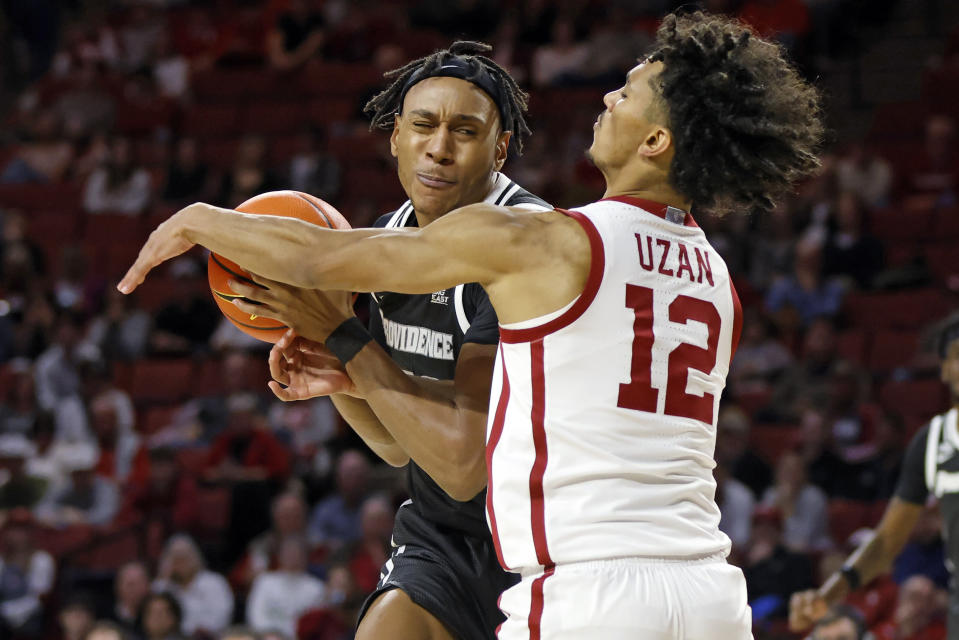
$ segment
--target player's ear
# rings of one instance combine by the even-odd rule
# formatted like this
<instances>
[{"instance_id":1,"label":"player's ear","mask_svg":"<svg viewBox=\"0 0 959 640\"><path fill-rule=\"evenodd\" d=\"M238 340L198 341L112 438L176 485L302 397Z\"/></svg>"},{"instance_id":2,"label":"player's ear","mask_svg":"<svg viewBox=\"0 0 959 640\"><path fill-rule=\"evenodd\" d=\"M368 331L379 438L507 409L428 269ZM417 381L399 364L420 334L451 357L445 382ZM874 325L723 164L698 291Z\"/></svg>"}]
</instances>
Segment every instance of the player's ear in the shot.
<instances>
[{"instance_id":1,"label":"player's ear","mask_svg":"<svg viewBox=\"0 0 959 640\"><path fill-rule=\"evenodd\" d=\"M509 143L512 135L512 131L505 131L500 133L496 145L495 152L494 169L497 171L501 170L508 156Z\"/></svg>"},{"instance_id":2,"label":"player's ear","mask_svg":"<svg viewBox=\"0 0 959 640\"><path fill-rule=\"evenodd\" d=\"M398 153L396 143L396 139L398 135L401 122L401 117L399 114L395 114L394 119L394 125L393 130L390 137L390 149L392 157L397 157Z\"/></svg>"},{"instance_id":3,"label":"player's ear","mask_svg":"<svg viewBox=\"0 0 959 640\"><path fill-rule=\"evenodd\" d=\"M638 150L639 154L651 159L660 156L668 150L672 145L671 133L664 126L654 126L647 134L643 140Z\"/></svg>"}]
</instances>

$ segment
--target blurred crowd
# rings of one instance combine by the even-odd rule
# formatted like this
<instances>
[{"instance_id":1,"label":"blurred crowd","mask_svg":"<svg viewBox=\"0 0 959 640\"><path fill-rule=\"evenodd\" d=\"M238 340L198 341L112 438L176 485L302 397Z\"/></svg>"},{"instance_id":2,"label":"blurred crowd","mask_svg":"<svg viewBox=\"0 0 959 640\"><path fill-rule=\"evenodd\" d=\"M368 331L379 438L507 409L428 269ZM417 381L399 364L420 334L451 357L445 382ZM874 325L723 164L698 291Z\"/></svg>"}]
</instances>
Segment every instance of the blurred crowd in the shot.
<instances>
[{"instance_id":1,"label":"blurred crowd","mask_svg":"<svg viewBox=\"0 0 959 640\"><path fill-rule=\"evenodd\" d=\"M384 82L380 75L461 35L492 43L493 57L531 91L531 136L523 158L512 158L504 170L524 187L564 207L599 197L602 179L582 156L601 99L651 43L658 17L678 4L669 0L461 1L228 0L103 3L34 0L4 4L13 55L3 57L5 85L15 87L0 141L0 637L170 640L191 637L333 640L349 637L356 612L389 552L393 513L406 494L401 477L367 455L325 399L283 405L266 390L265 346L222 319L207 290L203 255L188 254L157 275L138 296L122 297L112 287L150 229L185 203L201 200L232 206L260 192L290 187L331 201L358 227L403 202L383 135L368 133L361 106ZM905 442L924 421L949 405L932 356L918 347L923 327L956 306L959 266L951 248L959 237L959 153L953 108L929 101L884 124L879 115L868 136L826 150L821 174L769 214L720 218L698 213L697 220L730 266L745 309L744 331L719 418L716 474L723 529L734 542L733 561L745 569L759 638L781 633L789 593L819 584L873 525L895 488ZM880 578L850 602L878 638L941 638L947 580L937 508L932 504L891 576ZM896 3L847 0L704 0L705 8L739 15L761 33L778 39L810 73L857 49L855 24L882 22ZM959 31L934 71L959 80Z\"/></svg>"}]
</instances>

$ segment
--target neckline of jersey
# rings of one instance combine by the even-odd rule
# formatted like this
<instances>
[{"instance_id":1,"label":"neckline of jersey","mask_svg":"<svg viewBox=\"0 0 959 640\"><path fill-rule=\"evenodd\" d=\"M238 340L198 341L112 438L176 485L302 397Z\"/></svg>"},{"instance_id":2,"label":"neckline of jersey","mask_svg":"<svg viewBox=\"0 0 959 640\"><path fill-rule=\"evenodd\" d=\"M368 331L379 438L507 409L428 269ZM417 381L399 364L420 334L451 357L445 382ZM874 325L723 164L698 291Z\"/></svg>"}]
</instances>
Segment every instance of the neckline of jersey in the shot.
<instances>
[{"instance_id":1,"label":"neckline of jersey","mask_svg":"<svg viewBox=\"0 0 959 640\"><path fill-rule=\"evenodd\" d=\"M684 217L683 225L689 227L699 227L690 213L673 206L633 196L621 195L623 196L613 196L601 199L601 201L615 201L639 208L665 220L670 220L667 214L670 209L682 213Z\"/></svg>"}]
</instances>

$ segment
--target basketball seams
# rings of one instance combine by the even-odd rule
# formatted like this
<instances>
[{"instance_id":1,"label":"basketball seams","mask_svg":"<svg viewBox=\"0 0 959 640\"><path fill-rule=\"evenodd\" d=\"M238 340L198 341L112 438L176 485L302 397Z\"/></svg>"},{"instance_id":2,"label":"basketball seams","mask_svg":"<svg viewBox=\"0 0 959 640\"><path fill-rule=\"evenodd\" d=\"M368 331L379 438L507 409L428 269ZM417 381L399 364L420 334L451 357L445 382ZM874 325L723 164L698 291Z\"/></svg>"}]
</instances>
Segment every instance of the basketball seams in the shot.
<instances>
[{"instance_id":1,"label":"basketball seams","mask_svg":"<svg viewBox=\"0 0 959 640\"><path fill-rule=\"evenodd\" d=\"M325 212L305 195L295 191L291 191L295 196L307 203L322 217L326 224L327 228L333 229L334 227L332 222Z\"/></svg>"}]
</instances>

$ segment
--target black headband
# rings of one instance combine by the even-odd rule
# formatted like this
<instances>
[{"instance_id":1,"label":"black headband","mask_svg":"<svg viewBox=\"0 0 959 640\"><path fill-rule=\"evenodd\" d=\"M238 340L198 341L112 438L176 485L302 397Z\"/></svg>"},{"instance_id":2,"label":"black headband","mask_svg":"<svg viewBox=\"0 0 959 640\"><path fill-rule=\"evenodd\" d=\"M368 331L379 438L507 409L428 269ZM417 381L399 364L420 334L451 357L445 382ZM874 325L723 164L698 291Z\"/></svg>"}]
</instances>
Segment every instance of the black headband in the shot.
<instances>
[{"instance_id":1,"label":"black headband","mask_svg":"<svg viewBox=\"0 0 959 640\"><path fill-rule=\"evenodd\" d=\"M938 351L941 358L945 358L946 357L949 345L955 340L959 338L959 322L955 322L943 329L939 337Z\"/></svg>"},{"instance_id":2,"label":"black headband","mask_svg":"<svg viewBox=\"0 0 959 640\"><path fill-rule=\"evenodd\" d=\"M457 78L470 82L487 93L497 107L501 120L502 127L504 131L512 130L513 124L507 117L503 102L503 97L497 83L490 72L483 65L459 56L454 56L445 60L437 68L426 71L422 68L413 73L404 85L399 97L399 113L401 113L406 94L413 86L423 80L433 77L450 77Z\"/></svg>"}]
</instances>

